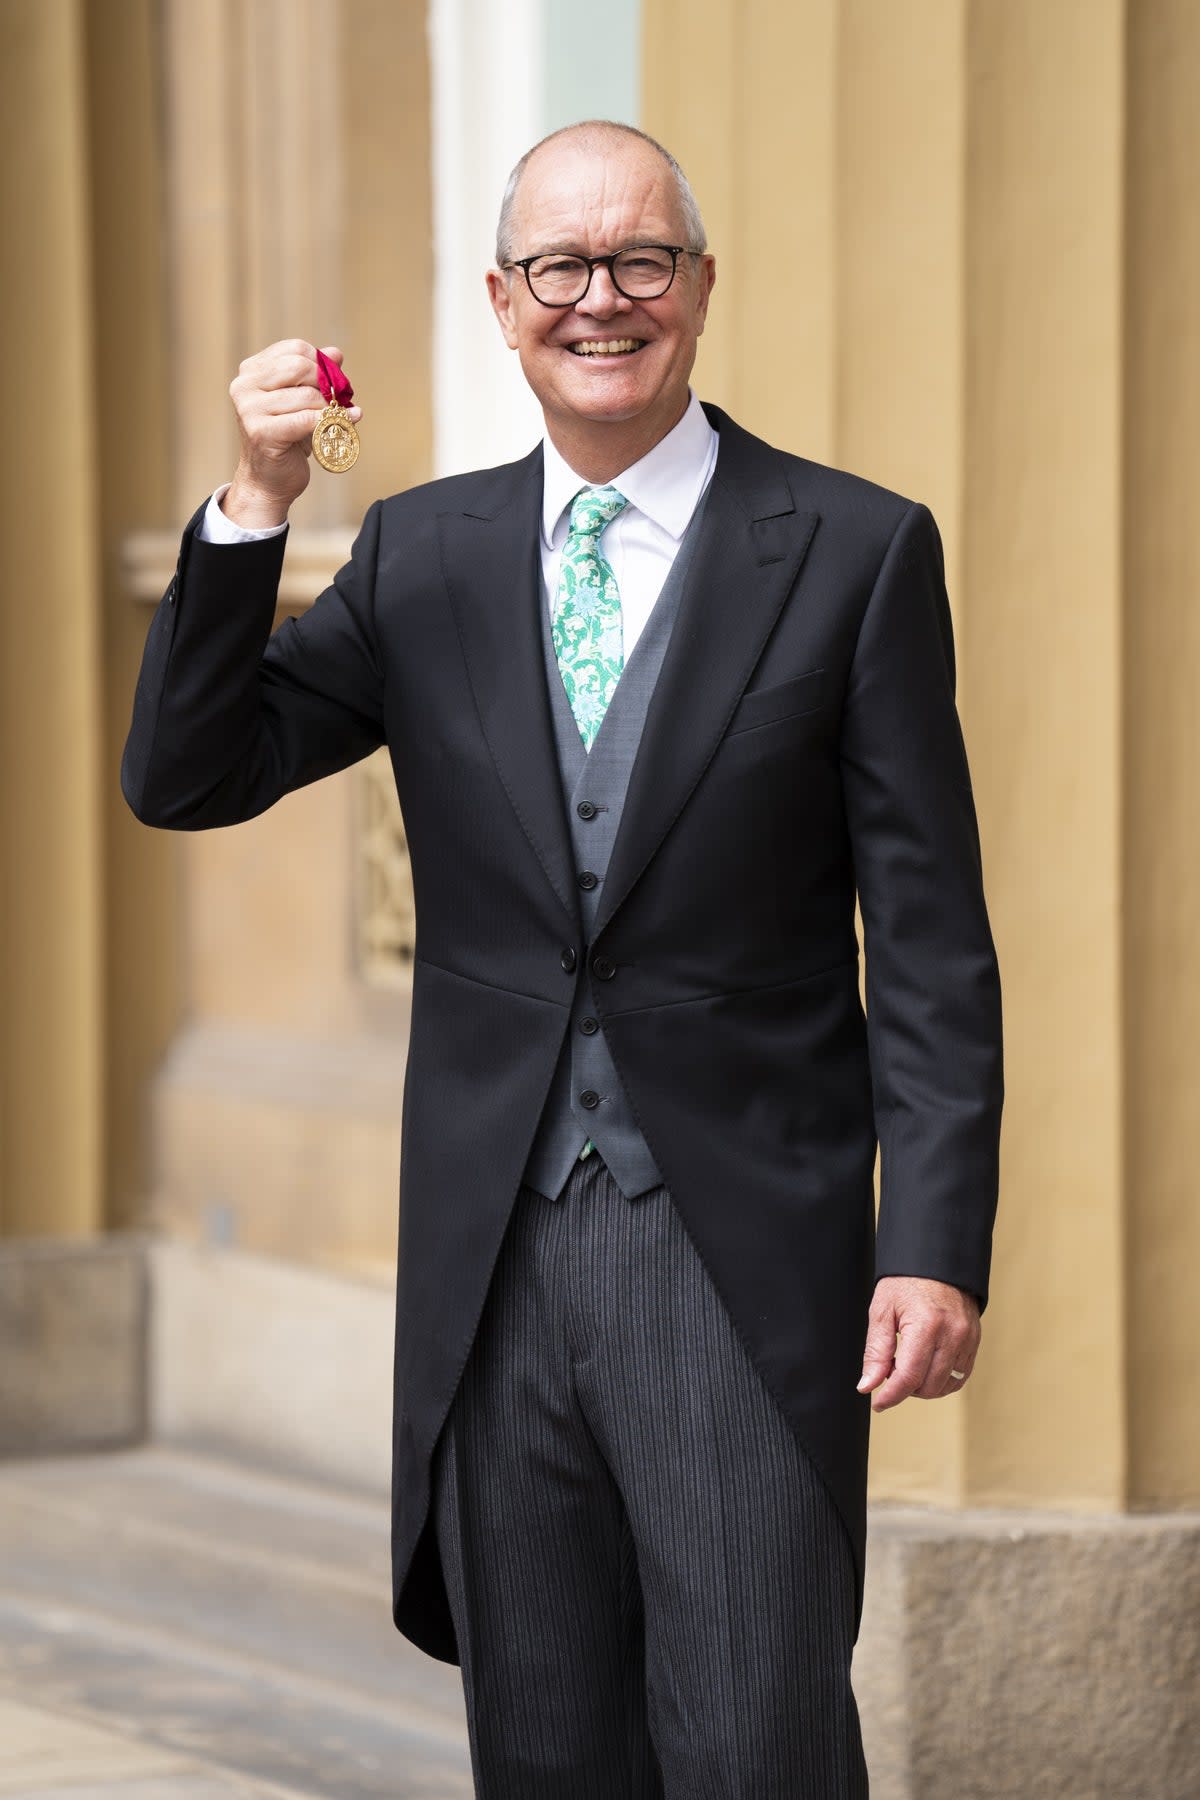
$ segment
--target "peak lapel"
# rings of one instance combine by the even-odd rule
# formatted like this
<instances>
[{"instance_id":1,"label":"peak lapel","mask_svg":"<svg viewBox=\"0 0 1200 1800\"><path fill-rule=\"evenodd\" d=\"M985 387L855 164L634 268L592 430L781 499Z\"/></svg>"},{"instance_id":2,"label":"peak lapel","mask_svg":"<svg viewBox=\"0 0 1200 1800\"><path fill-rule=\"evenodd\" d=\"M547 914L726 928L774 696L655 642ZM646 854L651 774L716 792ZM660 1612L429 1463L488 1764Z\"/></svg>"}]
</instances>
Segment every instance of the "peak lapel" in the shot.
<instances>
[{"instance_id":1,"label":"peak lapel","mask_svg":"<svg viewBox=\"0 0 1200 1800\"><path fill-rule=\"evenodd\" d=\"M699 529L700 534L633 767L593 934L597 938L641 875L678 816L710 760L799 573L820 515L797 511L778 455L743 431L716 408L705 407L720 436L717 465Z\"/></svg>"},{"instance_id":2,"label":"peak lapel","mask_svg":"<svg viewBox=\"0 0 1200 1800\"><path fill-rule=\"evenodd\" d=\"M541 632L542 583L538 548L541 526L542 456L540 447L520 463L489 473L468 506L438 517L443 571L481 723L494 762L517 819L562 904L574 934L580 931L580 913L546 677Z\"/></svg>"}]
</instances>

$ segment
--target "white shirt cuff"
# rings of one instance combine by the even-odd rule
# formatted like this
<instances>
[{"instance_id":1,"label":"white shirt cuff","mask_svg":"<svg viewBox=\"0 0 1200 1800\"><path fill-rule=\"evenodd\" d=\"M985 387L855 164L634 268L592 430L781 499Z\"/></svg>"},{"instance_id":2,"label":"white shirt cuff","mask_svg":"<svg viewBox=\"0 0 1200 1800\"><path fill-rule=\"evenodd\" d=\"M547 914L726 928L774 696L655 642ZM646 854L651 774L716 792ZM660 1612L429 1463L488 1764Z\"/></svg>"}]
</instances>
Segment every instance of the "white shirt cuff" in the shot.
<instances>
[{"instance_id":1,"label":"white shirt cuff","mask_svg":"<svg viewBox=\"0 0 1200 1800\"><path fill-rule=\"evenodd\" d=\"M249 543L277 536L287 529L286 523L267 528L248 528L240 526L228 519L221 509L220 504L231 484L225 484L214 492L209 501L196 535L200 540L216 544L232 545Z\"/></svg>"}]
</instances>

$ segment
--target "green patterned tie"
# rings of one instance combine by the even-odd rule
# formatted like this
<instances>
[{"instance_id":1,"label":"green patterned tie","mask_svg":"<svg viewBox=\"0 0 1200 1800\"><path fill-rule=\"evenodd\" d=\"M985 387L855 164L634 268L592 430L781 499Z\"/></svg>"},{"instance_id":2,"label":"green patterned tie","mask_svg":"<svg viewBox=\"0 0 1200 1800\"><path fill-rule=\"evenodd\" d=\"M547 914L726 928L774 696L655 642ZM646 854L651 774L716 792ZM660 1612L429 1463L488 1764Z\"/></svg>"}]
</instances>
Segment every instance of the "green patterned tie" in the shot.
<instances>
[{"instance_id":1,"label":"green patterned tie","mask_svg":"<svg viewBox=\"0 0 1200 1800\"><path fill-rule=\"evenodd\" d=\"M620 594L613 570L598 548L602 532L627 504L627 498L613 487L583 489L572 500L569 531L562 554L552 633L562 680L586 749L590 750L623 669L623 633ZM582 1161L595 1146L589 1136L579 1155Z\"/></svg>"},{"instance_id":2,"label":"green patterned tie","mask_svg":"<svg viewBox=\"0 0 1200 1800\"><path fill-rule=\"evenodd\" d=\"M590 750L624 666L621 599L613 570L598 548L601 533L628 503L626 497L613 487L583 488L572 501L569 532L563 549L553 620L553 642L564 685L586 749Z\"/></svg>"}]
</instances>

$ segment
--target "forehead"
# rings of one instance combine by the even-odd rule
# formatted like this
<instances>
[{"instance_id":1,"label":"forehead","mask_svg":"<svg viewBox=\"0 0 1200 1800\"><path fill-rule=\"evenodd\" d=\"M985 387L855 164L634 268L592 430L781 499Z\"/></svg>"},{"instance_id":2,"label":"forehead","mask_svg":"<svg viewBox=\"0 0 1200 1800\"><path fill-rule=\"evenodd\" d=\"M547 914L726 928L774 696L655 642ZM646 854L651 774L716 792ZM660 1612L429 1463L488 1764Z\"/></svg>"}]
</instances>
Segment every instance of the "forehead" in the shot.
<instances>
[{"instance_id":1,"label":"forehead","mask_svg":"<svg viewBox=\"0 0 1200 1800\"><path fill-rule=\"evenodd\" d=\"M596 252L639 241L681 243L683 226L677 188L670 168L652 148L636 139L618 139L597 143L580 143L568 139L550 143L532 157L523 174L516 197L515 224L522 255L544 248L573 248Z\"/></svg>"}]
</instances>

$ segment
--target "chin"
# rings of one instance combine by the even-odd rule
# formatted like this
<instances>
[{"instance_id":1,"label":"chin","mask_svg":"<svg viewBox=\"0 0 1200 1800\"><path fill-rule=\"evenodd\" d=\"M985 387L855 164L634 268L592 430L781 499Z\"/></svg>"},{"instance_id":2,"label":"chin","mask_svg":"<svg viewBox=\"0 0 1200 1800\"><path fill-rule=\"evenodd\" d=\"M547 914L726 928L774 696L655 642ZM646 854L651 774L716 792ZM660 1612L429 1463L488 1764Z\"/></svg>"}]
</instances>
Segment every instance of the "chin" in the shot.
<instances>
[{"instance_id":1,"label":"chin","mask_svg":"<svg viewBox=\"0 0 1200 1800\"><path fill-rule=\"evenodd\" d=\"M632 371L619 373L615 371L610 375L573 382L561 395L568 409L574 416L613 421L629 420L664 405L665 396L660 390L651 390L645 383L632 379Z\"/></svg>"},{"instance_id":2,"label":"chin","mask_svg":"<svg viewBox=\"0 0 1200 1800\"><path fill-rule=\"evenodd\" d=\"M574 417L603 421L621 422L633 419L650 410L654 402L641 397L614 394L607 396L573 396L574 402L568 409Z\"/></svg>"}]
</instances>

